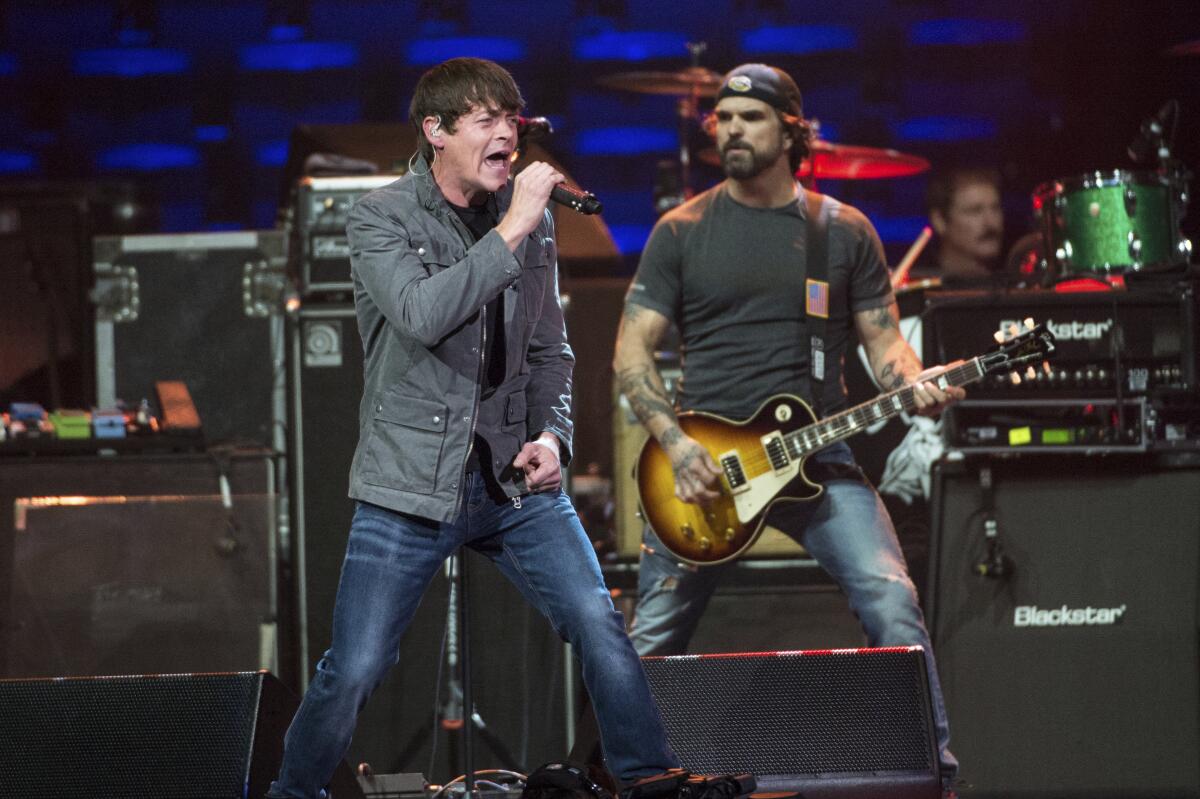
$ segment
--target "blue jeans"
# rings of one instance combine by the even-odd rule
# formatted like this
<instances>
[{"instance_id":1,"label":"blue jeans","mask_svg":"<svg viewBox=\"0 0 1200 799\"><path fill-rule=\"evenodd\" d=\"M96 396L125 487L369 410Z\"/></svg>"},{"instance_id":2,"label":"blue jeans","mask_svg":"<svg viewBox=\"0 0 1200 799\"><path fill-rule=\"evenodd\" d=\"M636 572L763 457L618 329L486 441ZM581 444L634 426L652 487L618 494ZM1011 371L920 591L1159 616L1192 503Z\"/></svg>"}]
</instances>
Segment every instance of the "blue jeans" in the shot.
<instances>
[{"instance_id":1,"label":"blue jeans","mask_svg":"<svg viewBox=\"0 0 1200 799\"><path fill-rule=\"evenodd\" d=\"M951 777L957 770L957 761L948 749L949 731L941 688L923 615L890 519L876 491L862 479L834 479L824 483L825 491L819 502L786 504L768 515L768 523L795 538L838 583L862 625L870 646L920 645L924 646L942 771ZM640 564L638 602L630 636L640 656L683 654L719 581L732 563L698 568L676 561L648 529ZM853 457L844 442L820 451L810 463L853 465Z\"/></svg>"},{"instance_id":2,"label":"blue jeans","mask_svg":"<svg viewBox=\"0 0 1200 799\"><path fill-rule=\"evenodd\" d=\"M453 523L438 523L360 502L355 511L335 604L332 645L322 658L285 739L284 759L278 780L272 784L269 796L317 798L348 750L358 714L390 668L399 661L399 643L428 584L445 559L466 543L486 554L573 647L581 662L583 679L596 709L602 742L610 770L624 781L678 767L637 655L627 637L622 615L614 609L593 549L567 496L561 492L522 496L520 509L510 500L490 495L479 472L467 473L464 509Z\"/></svg>"}]
</instances>

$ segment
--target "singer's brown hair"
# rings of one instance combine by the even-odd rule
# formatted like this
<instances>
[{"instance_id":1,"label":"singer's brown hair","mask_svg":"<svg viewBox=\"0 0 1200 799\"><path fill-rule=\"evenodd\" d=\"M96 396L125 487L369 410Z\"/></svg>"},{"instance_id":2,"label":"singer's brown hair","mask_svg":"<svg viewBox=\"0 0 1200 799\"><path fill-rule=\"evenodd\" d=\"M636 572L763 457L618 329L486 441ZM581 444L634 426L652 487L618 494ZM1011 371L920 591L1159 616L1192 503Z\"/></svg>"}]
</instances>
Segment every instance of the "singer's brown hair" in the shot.
<instances>
[{"instance_id":1,"label":"singer's brown hair","mask_svg":"<svg viewBox=\"0 0 1200 799\"><path fill-rule=\"evenodd\" d=\"M475 105L507 112L516 112L522 110L525 103L511 74L497 63L483 59L464 57L447 60L429 69L418 80L409 109L410 122L415 127L420 151L429 163L433 161L433 147L426 137L422 124L424 119L429 116L440 118L442 129L451 134L455 133L455 123Z\"/></svg>"}]
</instances>

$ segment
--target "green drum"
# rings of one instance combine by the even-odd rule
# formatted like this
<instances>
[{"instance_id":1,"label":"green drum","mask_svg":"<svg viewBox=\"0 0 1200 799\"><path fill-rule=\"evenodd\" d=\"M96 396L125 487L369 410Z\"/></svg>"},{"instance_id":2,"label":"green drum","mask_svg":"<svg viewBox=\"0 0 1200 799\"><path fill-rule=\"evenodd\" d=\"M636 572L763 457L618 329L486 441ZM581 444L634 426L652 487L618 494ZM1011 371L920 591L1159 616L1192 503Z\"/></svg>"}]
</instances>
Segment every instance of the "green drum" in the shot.
<instances>
[{"instance_id":1,"label":"green drum","mask_svg":"<svg viewBox=\"0 0 1200 799\"><path fill-rule=\"evenodd\" d=\"M1033 192L1033 206L1044 239L1046 264L1057 277L1092 274L1118 274L1146 269L1166 268L1188 263L1192 245L1180 232L1180 223L1186 210L1187 196L1185 179L1152 172L1115 170L1044 183Z\"/></svg>"}]
</instances>

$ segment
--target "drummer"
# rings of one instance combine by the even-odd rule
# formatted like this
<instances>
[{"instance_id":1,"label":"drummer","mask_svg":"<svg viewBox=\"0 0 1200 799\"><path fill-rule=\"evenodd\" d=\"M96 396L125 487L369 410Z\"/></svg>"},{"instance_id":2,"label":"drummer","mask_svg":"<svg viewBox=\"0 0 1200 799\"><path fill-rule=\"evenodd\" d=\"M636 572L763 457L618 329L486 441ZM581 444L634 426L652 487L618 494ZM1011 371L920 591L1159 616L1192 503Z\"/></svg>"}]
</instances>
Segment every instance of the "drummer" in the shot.
<instances>
[{"instance_id":1,"label":"drummer","mask_svg":"<svg viewBox=\"0 0 1200 799\"><path fill-rule=\"evenodd\" d=\"M1001 202L1000 177L996 170L979 167L958 167L934 174L930 179L926 194L926 208L930 225L937 236L934 244L914 266L909 275L909 281L937 278L944 284L973 284L990 283L1002 279L1004 220Z\"/></svg>"}]
</instances>

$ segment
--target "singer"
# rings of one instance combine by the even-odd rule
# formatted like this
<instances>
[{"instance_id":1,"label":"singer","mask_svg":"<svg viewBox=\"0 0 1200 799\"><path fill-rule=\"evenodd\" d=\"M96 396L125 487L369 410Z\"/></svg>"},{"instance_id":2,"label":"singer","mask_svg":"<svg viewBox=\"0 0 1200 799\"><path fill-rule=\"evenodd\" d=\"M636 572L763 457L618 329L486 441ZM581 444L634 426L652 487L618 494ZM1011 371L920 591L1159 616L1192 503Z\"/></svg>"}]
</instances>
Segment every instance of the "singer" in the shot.
<instances>
[{"instance_id":1,"label":"singer","mask_svg":"<svg viewBox=\"0 0 1200 799\"><path fill-rule=\"evenodd\" d=\"M283 765L267 796L317 798L347 751L359 711L399 657L398 645L427 585L447 557L466 544L490 558L575 649L597 714L608 767L625 783L678 767L620 612L615 611L591 545L561 484L561 466L572 454L571 383L574 360L559 304L554 226L546 204L563 175L546 163L533 163L509 182L522 98L510 74L494 62L460 57L435 66L419 79L409 110L421 146L406 177L361 198L349 214L348 229L358 324L365 349L365 386L360 408L359 439L350 474L349 495L357 501L334 610L332 639L286 736Z\"/></svg>"}]
</instances>

